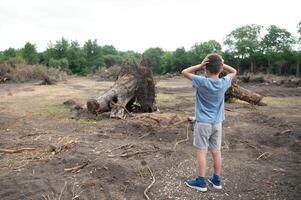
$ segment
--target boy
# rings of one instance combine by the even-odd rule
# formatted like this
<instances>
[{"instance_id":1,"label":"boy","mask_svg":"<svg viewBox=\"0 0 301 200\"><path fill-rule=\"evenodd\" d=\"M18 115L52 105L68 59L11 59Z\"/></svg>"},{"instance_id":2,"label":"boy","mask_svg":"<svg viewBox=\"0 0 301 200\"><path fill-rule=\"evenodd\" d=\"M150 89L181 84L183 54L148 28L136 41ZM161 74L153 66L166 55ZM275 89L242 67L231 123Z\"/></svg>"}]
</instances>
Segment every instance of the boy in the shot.
<instances>
[{"instance_id":1,"label":"boy","mask_svg":"<svg viewBox=\"0 0 301 200\"><path fill-rule=\"evenodd\" d=\"M225 64L221 56L217 54L208 54L201 64L193 66L183 70L182 73L187 79L192 80L192 84L196 91L196 96L195 111L196 121L194 129L194 135L193 144L197 149L197 169L198 177L192 180L188 180L185 182L188 187L194 188L203 192L207 191L206 181L205 180L207 156L208 147L211 152L214 163L214 175L208 178L208 182L211 183L214 188L218 189L222 189L221 178L220 179L222 165L221 154L222 123L224 119L224 95L226 91L231 85L231 81L236 75L237 71L233 68ZM194 72L199 70L205 70L205 76L200 76L194 75ZM223 71L223 69L229 72L229 74L223 78L219 78L219 74Z\"/></svg>"}]
</instances>

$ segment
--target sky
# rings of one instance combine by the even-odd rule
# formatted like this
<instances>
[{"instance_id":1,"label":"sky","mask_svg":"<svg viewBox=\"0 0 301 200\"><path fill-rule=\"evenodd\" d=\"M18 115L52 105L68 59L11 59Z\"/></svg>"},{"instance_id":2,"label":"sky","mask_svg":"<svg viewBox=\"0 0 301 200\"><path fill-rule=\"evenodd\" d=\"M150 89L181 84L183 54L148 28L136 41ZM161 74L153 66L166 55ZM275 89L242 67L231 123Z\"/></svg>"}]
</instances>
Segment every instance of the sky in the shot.
<instances>
[{"instance_id":1,"label":"sky","mask_svg":"<svg viewBox=\"0 0 301 200\"><path fill-rule=\"evenodd\" d=\"M275 25L290 31L293 35L297 35L297 25L301 19L301 0L213 0L209 1L199 0L0 0L0 51L11 47L22 48L27 41L37 45L38 51L42 51L46 49L49 41L55 42L63 37L70 40L76 40L82 45L89 39L96 39L100 45L112 45L119 50L125 51L130 50L141 52L151 47L160 47L172 51L179 47L189 49L193 44L213 39L222 43L226 35L236 28L248 24L259 24L264 26Z\"/></svg>"}]
</instances>

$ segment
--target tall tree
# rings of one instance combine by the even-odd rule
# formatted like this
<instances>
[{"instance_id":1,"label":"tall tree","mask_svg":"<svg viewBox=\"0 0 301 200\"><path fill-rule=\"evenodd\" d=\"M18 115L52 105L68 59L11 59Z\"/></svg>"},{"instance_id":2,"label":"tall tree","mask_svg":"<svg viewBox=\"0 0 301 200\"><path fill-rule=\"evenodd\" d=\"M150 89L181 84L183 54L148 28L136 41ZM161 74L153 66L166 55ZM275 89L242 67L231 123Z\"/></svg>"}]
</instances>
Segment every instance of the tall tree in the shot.
<instances>
[{"instance_id":1,"label":"tall tree","mask_svg":"<svg viewBox=\"0 0 301 200\"><path fill-rule=\"evenodd\" d=\"M36 47L35 45L28 42L27 42L22 50L21 49L21 54L22 56L28 64L37 64L39 61L39 57L37 52Z\"/></svg>"},{"instance_id":2,"label":"tall tree","mask_svg":"<svg viewBox=\"0 0 301 200\"><path fill-rule=\"evenodd\" d=\"M68 51L67 52L67 57L69 64L69 68L71 71L73 73L81 75L86 75L89 71L86 64L86 60L84 56L84 54L80 47L79 43L76 41L71 41L70 47Z\"/></svg>"},{"instance_id":3,"label":"tall tree","mask_svg":"<svg viewBox=\"0 0 301 200\"><path fill-rule=\"evenodd\" d=\"M250 68L251 72L255 72L256 68L255 58L258 51L260 51L260 34L262 27L262 26L254 24L250 24L252 25L246 25L238 28L234 30L229 34L226 37L224 44L228 47L228 51L234 54L236 58L238 58L239 62L237 64L238 68L240 63L239 63L241 59L249 59L250 61Z\"/></svg>"},{"instance_id":4,"label":"tall tree","mask_svg":"<svg viewBox=\"0 0 301 200\"><path fill-rule=\"evenodd\" d=\"M297 32L299 33L298 44L299 49L295 53L297 61L296 68L296 76L301 76L300 68L301 56L301 21L300 21L297 26Z\"/></svg>"},{"instance_id":5,"label":"tall tree","mask_svg":"<svg viewBox=\"0 0 301 200\"><path fill-rule=\"evenodd\" d=\"M280 28L274 25L272 25L267 28L267 33L264 37L262 41L262 45L263 51L266 54L268 62L268 66L270 69L271 65L271 60L277 61L280 57L284 57L280 55L288 52L292 50L292 46L295 42L295 41L291 33L286 30L287 29Z\"/></svg>"},{"instance_id":6,"label":"tall tree","mask_svg":"<svg viewBox=\"0 0 301 200\"><path fill-rule=\"evenodd\" d=\"M163 64L163 59L164 51L160 48L156 47L158 48L150 48L144 51L143 55L142 53L142 58L147 61L149 65L152 69L154 73L159 74L163 72L164 71Z\"/></svg>"},{"instance_id":7,"label":"tall tree","mask_svg":"<svg viewBox=\"0 0 301 200\"><path fill-rule=\"evenodd\" d=\"M83 47L83 51L85 58L86 59L88 68L92 71L94 71L99 68L104 66L105 64L102 49L98 44L96 38L94 41L90 40L86 41Z\"/></svg>"},{"instance_id":8,"label":"tall tree","mask_svg":"<svg viewBox=\"0 0 301 200\"><path fill-rule=\"evenodd\" d=\"M11 47L3 51L2 56L4 60L8 60L9 59L17 56L17 52L13 47L12 49Z\"/></svg>"},{"instance_id":9,"label":"tall tree","mask_svg":"<svg viewBox=\"0 0 301 200\"><path fill-rule=\"evenodd\" d=\"M191 50L190 50L193 56L193 57L191 61L194 64L200 63L205 56L210 53L221 53L222 48L220 43L214 40L209 40L209 41L197 43L192 46Z\"/></svg>"},{"instance_id":10,"label":"tall tree","mask_svg":"<svg viewBox=\"0 0 301 200\"><path fill-rule=\"evenodd\" d=\"M172 71L180 72L183 68L188 67L190 63L188 59L187 53L184 48L184 47L180 48L177 48L173 54L172 55L171 59Z\"/></svg>"}]
</instances>

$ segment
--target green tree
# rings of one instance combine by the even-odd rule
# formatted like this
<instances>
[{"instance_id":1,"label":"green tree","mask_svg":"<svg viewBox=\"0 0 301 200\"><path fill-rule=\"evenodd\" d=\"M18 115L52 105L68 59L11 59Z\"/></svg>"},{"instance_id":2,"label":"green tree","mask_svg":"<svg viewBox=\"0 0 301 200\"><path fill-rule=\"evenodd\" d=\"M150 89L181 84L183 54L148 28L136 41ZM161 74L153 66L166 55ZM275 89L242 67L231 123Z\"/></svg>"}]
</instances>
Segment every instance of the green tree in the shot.
<instances>
[{"instance_id":1,"label":"green tree","mask_svg":"<svg viewBox=\"0 0 301 200\"><path fill-rule=\"evenodd\" d=\"M161 48L157 47L155 48L150 48L144 51L143 55L142 53L142 58L147 61L147 62L151 68L154 73L159 74L163 72L164 71L163 64L163 58L164 52Z\"/></svg>"},{"instance_id":2,"label":"green tree","mask_svg":"<svg viewBox=\"0 0 301 200\"><path fill-rule=\"evenodd\" d=\"M188 59L187 53L183 47L181 48L177 48L173 54L172 53L171 61L172 69L170 69L174 72L179 72L190 65L190 63Z\"/></svg>"},{"instance_id":3,"label":"green tree","mask_svg":"<svg viewBox=\"0 0 301 200\"><path fill-rule=\"evenodd\" d=\"M12 49L11 47L7 49L2 52L2 58L3 60L7 60L11 58L13 58L17 56L17 52L13 47Z\"/></svg>"},{"instance_id":4,"label":"green tree","mask_svg":"<svg viewBox=\"0 0 301 200\"><path fill-rule=\"evenodd\" d=\"M130 51L120 51L119 54L123 61L124 60L133 59L137 60L141 60L141 56L142 56L141 54L134 51L128 50Z\"/></svg>"},{"instance_id":5,"label":"green tree","mask_svg":"<svg viewBox=\"0 0 301 200\"><path fill-rule=\"evenodd\" d=\"M280 28L274 25L272 25L267 28L268 33L263 37L262 44L263 52L266 54L268 62L268 68L272 67L271 66L271 62L272 60L277 61L278 57L279 58L284 56L279 56L292 50L292 46L295 42L294 38L293 37L290 32L289 32L285 29Z\"/></svg>"},{"instance_id":6,"label":"green tree","mask_svg":"<svg viewBox=\"0 0 301 200\"><path fill-rule=\"evenodd\" d=\"M227 47L227 51L235 56L238 60L237 66L239 71L240 61L243 59L249 59L250 61L250 68L251 72L255 72L256 69L255 64L256 66L255 59L256 55L260 50L260 33L262 29L262 26L254 24L250 24L252 25L246 25L238 28L234 30L229 34L227 35L225 40L224 43Z\"/></svg>"},{"instance_id":7,"label":"green tree","mask_svg":"<svg viewBox=\"0 0 301 200\"><path fill-rule=\"evenodd\" d=\"M172 62L173 52L167 51L165 51L162 56L162 69L161 74L164 74L174 72L174 65L173 67Z\"/></svg>"},{"instance_id":8,"label":"green tree","mask_svg":"<svg viewBox=\"0 0 301 200\"><path fill-rule=\"evenodd\" d=\"M69 71L69 63L67 59L66 58L58 59L59 60L52 58L50 58L49 63L49 67L57 68L61 69L65 71Z\"/></svg>"},{"instance_id":9,"label":"green tree","mask_svg":"<svg viewBox=\"0 0 301 200\"><path fill-rule=\"evenodd\" d=\"M93 41L89 40L84 44L83 49L84 54L87 64L87 66L92 72L96 70L105 65L104 58L103 54L102 49L98 44L96 39Z\"/></svg>"},{"instance_id":10,"label":"green tree","mask_svg":"<svg viewBox=\"0 0 301 200\"><path fill-rule=\"evenodd\" d=\"M296 66L296 76L301 76L300 68L301 58L301 21L300 21L297 26L297 32L299 33L298 46L299 47L298 51L295 52L295 56L297 61Z\"/></svg>"},{"instance_id":11,"label":"green tree","mask_svg":"<svg viewBox=\"0 0 301 200\"><path fill-rule=\"evenodd\" d=\"M79 43L76 41L71 41L70 47L67 51L67 57L69 64L69 68L71 71L73 73L81 75L86 75L89 71L86 64L86 60L83 52L80 47Z\"/></svg>"},{"instance_id":12,"label":"green tree","mask_svg":"<svg viewBox=\"0 0 301 200\"><path fill-rule=\"evenodd\" d=\"M52 53L54 54L51 56L53 56L57 59L66 58L68 56L68 52L69 48L71 48L69 41L64 38L63 38L60 40L56 41L56 42L53 46L49 47L54 49Z\"/></svg>"},{"instance_id":13,"label":"green tree","mask_svg":"<svg viewBox=\"0 0 301 200\"><path fill-rule=\"evenodd\" d=\"M109 55L107 54L116 55L118 54L118 52L114 46L110 45L106 45L102 47L102 48L104 55Z\"/></svg>"},{"instance_id":14,"label":"green tree","mask_svg":"<svg viewBox=\"0 0 301 200\"><path fill-rule=\"evenodd\" d=\"M36 47L35 45L28 42L27 42L22 50L21 49L21 54L22 56L28 64L37 64L39 61L39 57L37 52Z\"/></svg>"},{"instance_id":15,"label":"green tree","mask_svg":"<svg viewBox=\"0 0 301 200\"><path fill-rule=\"evenodd\" d=\"M214 40L210 40L208 41L194 44L191 49L192 57L193 55L191 62L194 64L200 63L204 58L207 55L211 53L221 53L222 48L220 44L216 41Z\"/></svg>"},{"instance_id":16,"label":"green tree","mask_svg":"<svg viewBox=\"0 0 301 200\"><path fill-rule=\"evenodd\" d=\"M118 55L110 54L106 54L108 55L104 55L104 62L106 66L106 67L110 67L114 65L119 64L122 62L122 58Z\"/></svg>"},{"instance_id":17,"label":"green tree","mask_svg":"<svg viewBox=\"0 0 301 200\"><path fill-rule=\"evenodd\" d=\"M69 41L64 38L60 39L62 40L57 40L54 44L50 41L49 43L48 41L48 45L45 51L40 55L41 60L41 63L48 65L51 58L58 60L60 59L67 58L68 51L70 47L70 45Z\"/></svg>"}]
</instances>

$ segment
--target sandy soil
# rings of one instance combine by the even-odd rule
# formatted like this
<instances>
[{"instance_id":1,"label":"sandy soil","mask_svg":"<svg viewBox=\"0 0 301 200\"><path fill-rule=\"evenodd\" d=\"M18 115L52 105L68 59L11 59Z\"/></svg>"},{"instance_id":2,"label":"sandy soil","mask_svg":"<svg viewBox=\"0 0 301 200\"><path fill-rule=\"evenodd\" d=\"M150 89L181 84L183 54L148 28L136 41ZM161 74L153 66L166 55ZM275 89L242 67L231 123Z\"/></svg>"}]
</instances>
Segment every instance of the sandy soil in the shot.
<instances>
[{"instance_id":1,"label":"sandy soil","mask_svg":"<svg viewBox=\"0 0 301 200\"><path fill-rule=\"evenodd\" d=\"M67 81L51 86L43 86L31 83L21 84L0 84L0 149L35 148L17 153L0 153L0 200L31 199L44 199L48 200L59 199L135 199L140 200L144 198L143 193L146 187L153 181L148 169L152 169L156 181L147 194L153 199L209 199L298 199L301 193L301 88L288 88L276 86L266 86L262 84L244 86L265 96L264 101L269 105L264 107L253 106L242 102L226 103L226 119L223 130L223 180L224 188L219 192L210 187L208 193L201 193L186 187L184 181L195 176L195 150L192 146L192 125L187 122L176 124L180 121L194 115L194 93L190 82L179 77L157 80L158 93L157 102L160 112L160 123L147 117L129 118L124 120L110 119L106 115L100 116L95 120L77 116L76 112L64 106L63 102L69 99L75 99L84 105L87 99L99 95L111 86L114 82L103 82L85 78L71 78ZM208 174L212 173L212 159L209 157ZM186 138L188 129L189 140L175 145L179 141Z\"/></svg>"}]
</instances>

